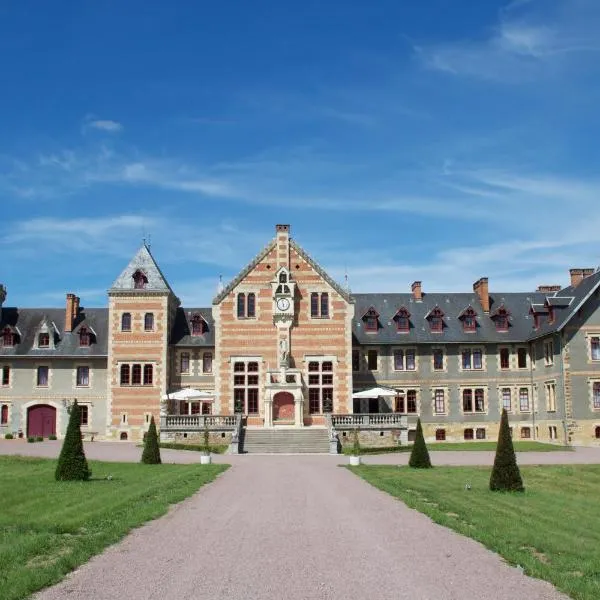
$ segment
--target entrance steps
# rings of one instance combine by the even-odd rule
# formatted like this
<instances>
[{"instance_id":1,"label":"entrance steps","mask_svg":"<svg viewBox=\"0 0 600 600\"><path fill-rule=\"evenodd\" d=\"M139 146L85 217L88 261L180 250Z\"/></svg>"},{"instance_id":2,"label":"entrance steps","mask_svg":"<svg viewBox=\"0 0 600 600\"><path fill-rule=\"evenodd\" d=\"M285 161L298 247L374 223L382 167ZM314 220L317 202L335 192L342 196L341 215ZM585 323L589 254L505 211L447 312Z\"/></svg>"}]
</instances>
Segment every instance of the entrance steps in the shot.
<instances>
[{"instance_id":1,"label":"entrance steps","mask_svg":"<svg viewBox=\"0 0 600 600\"><path fill-rule=\"evenodd\" d=\"M263 429L245 428L242 438L243 442L242 452L247 453L329 453L329 440L327 428L306 427L302 428L290 428Z\"/></svg>"}]
</instances>

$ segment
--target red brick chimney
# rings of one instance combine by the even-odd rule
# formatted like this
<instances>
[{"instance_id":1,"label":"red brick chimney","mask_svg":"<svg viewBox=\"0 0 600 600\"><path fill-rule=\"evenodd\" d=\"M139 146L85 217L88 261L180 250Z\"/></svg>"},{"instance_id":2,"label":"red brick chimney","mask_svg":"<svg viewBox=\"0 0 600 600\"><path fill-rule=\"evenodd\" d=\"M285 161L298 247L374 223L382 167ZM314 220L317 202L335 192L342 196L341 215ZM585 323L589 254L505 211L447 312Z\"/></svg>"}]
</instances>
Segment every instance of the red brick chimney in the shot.
<instances>
[{"instance_id":1,"label":"red brick chimney","mask_svg":"<svg viewBox=\"0 0 600 600\"><path fill-rule=\"evenodd\" d=\"M473 290L478 296L484 313L489 313L490 309L489 291L488 284L488 277L482 277L473 284Z\"/></svg>"},{"instance_id":2,"label":"red brick chimney","mask_svg":"<svg viewBox=\"0 0 600 600\"><path fill-rule=\"evenodd\" d=\"M411 288L414 300L418 302L422 302L422 282L420 281L416 281L412 283Z\"/></svg>"},{"instance_id":3,"label":"red brick chimney","mask_svg":"<svg viewBox=\"0 0 600 600\"><path fill-rule=\"evenodd\" d=\"M73 330L74 318L75 314L74 309L75 305L76 297L73 293L67 293L66 298L66 307L64 332L70 332Z\"/></svg>"},{"instance_id":4,"label":"red brick chimney","mask_svg":"<svg viewBox=\"0 0 600 600\"><path fill-rule=\"evenodd\" d=\"M542 293L552 293L560 291L563 287L560 285L539 285L536 291Z\"/></svg>"},{"instance_id":5,"label":"red brick chimney","mask_svg":"<svg viewBox=\"0 0 600 600\"><path fill-rule=\"evenodd\" d=\"M584 278L590 276L594 274L595 270L594 268L584 268L585 269L582 269Z\"/></svg>"},{"instance_id":6,"label":"red brick chimney","mask_svg":"<svg viewBox=\"0 0 600 600\"><path fill-rule=\"evenodd\" d=\"M276 227L277 263L277 269L284 267L288 269L290 268L290 260L289 237L290 226L287 224L277 224Z\"/></svg>"},{"instance_id":7,"label":"red brick chimney","mask_svg":"<svg viewBox=\"0 0 600 600\"><path fill-rule=\"evenodd\" d=\"M569 270L570 276L570 283L572 287L577 287L584 277L583 272L584 270L580 268L573 268Z\"/></svg>"},{"instance_id":8,"label":"red brick chimney","mask_svg":"<svg viewBox=\"0 0 600 600\"><path fill-rule=\"evenodd\" d=\"M80 298L81 297L75 296L73 304L73 319L75 322L79 314L80 306Z\"/></svg>"}]
</instances>

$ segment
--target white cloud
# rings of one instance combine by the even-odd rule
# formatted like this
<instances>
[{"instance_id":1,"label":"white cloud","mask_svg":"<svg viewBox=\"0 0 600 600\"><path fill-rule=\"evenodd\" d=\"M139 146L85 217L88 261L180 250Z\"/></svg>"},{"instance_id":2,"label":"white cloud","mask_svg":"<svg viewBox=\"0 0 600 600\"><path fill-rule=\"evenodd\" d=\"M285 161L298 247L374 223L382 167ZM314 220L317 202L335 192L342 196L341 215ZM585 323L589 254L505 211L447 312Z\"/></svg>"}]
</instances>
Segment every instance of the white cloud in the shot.
<instances>
[{"instance_id":1,"label":"white cloud","mask_svg":"<svg viewBox=\"0 0 600 600\"><path fill-rule=\"evenodd\" d=\"M98 119L96 120L91 120L86 122L84 126L86 129L89 128L111 133L117 133L123 130L123 125L117 121L111 120L106 120Z\"/></svg>"}]
</instances>

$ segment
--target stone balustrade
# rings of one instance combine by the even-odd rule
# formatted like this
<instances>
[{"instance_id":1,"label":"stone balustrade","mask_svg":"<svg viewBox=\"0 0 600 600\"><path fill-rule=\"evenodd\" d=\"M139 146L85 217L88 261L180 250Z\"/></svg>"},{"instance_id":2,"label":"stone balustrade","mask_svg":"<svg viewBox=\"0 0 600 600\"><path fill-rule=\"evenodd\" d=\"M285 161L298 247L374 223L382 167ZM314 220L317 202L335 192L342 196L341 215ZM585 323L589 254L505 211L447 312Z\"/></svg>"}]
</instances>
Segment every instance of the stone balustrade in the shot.
<instances>
[{"instance_id":1,"label":"stone balustrade","mask_svg":"<svg viewBox=\"0 0 600 600\"><path fill-rule=\"evenodd\" d=\"M400 429L404 429L408 428L408 416L396 413L374 413L372 414L331 414L331 421L333 428L337 430L352 429L367 429L371 428L376 429L389 428Z\"/></svg>"},{"instance_id":2,"label":"stone balustrade","mask_svg":"<svg viewBox=\"0 0 600 600\"><path fill-rule=\"evenodd\" d=\"M161 418L160 430L165 432L172 431L201 431L207 426L209 430L224 430L235 431L239 430L239 422L241 419L241 415L163 415Z\"/></svg>"}]
</instances>

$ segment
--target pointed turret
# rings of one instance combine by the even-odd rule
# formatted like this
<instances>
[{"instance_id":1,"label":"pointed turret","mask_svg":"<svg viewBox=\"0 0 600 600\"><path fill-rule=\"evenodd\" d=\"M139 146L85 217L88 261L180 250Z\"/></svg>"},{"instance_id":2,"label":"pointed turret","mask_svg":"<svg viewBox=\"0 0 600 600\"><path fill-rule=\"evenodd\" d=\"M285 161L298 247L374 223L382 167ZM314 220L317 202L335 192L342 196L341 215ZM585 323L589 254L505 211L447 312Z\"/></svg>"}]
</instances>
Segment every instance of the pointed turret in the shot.
<instances>
[{"instance_id":1,"label":"pointed turret","mask_svg":"<svg viewBox=\"0 0 600 600\"><path fill-rule=\"evenodd\" d=\"M144 243L110 288L109 292L145 290L146 291L173 292L157 263L152 255L148 246Z\"/></svg>"}]
</instances>

